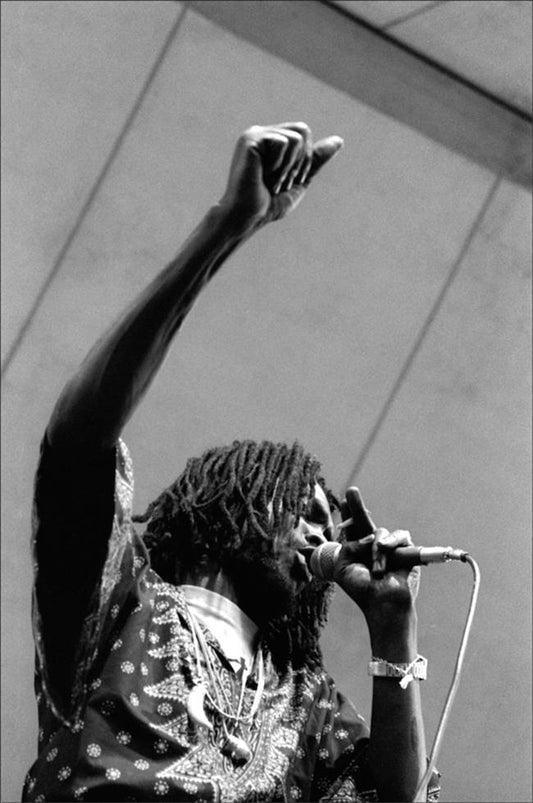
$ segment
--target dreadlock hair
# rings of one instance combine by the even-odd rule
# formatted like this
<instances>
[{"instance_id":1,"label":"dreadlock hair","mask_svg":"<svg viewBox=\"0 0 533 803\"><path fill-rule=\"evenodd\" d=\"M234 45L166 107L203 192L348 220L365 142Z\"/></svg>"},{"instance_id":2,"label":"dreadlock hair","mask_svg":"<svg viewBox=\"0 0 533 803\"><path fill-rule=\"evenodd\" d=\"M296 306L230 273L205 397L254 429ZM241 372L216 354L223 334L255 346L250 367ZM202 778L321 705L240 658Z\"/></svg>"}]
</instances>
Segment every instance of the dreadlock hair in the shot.
<instances>
[{"instance_id":1,"label":"dreadlock hair","mask_svg":"<svg viewBox=\"0 0 533 803\"><path fill-rule=\"evenodd\" d=\"M189 459L182 474L150 504L144 514L134 517L134 521L147 523L143 538L150 555L152 567L166 582L176 582L176 577L191 571L215 572L221 569L231 574L231 566L244 544L248 554L273 555L274 537L294 527L314 493L315 482L321 484L332 507L338 507L338 502L320 475L320 463L296 441L292 444L235 440L231 446L211 448L200 457ZM299 595L293 612L268 622L263 632L263 640L278 671L282 671L291 663L295 669L322 666L322 656L319 645L319 633L326 620L334 584L313 579Z\"/></svg>"}]
</instances>

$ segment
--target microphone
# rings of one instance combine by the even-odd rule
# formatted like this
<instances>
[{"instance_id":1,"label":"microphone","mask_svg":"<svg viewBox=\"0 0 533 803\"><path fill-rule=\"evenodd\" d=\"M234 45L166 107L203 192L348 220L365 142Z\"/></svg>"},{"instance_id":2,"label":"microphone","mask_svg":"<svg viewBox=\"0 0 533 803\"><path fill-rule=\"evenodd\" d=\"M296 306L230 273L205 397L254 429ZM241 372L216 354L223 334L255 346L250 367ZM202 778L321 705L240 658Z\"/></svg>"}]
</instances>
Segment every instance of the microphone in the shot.
<instances>
[{"instance_id":1,"label":"microphone","mask_svg":"<svg viewBox=\"0 0 533 803\"><path fill-rule=\"evenodd\" d=\"M457 560L465 562L469 553L452 547L424 547L408 546L380 552L386 559L387 570L406 569L408 570L418 565L427 565L433 563L442 563ZM310 571L317 578L328 581L333 580L339 555L343 545L338 542L326 542L304 554Z\"/></svg>"}]
</instances>

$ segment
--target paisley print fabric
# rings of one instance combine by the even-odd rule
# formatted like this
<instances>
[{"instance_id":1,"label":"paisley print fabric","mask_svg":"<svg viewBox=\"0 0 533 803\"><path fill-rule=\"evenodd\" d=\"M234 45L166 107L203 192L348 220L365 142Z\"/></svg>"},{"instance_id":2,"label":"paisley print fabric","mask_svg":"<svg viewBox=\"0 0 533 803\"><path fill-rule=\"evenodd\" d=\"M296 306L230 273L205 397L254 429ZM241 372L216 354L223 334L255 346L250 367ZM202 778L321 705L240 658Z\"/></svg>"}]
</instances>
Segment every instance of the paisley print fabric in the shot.
<instances>
[{"instance_id":1,"label":"paisley print fabric","mask_svg":"<svg viewBox=\"0 0 533 803\"><path fill-rule=\"evenodd\" d=\"M142 540L130 525L133 484L131 461L125 445L120 441L114 468L114 509L108 517L110 534L87 546L76 559L69 551L68 529L79 534L96 525L89 513L89 503L96 497L106 498L106 488L94 489L91 478L77 476L73 466L56 480L67 499L82 482L78 511L68 510L68 501L50 512L48 494L60 491L53 481L54 461L45 442L36 484L33 545L35 559L34 624L36 647L36 690L39 713L38 758L25 778L23 801L166 801L352 801L377 800L365 757L368 740L368 726L326 672L288 669L280 678L267 653L263 654L265 685L259 709L253 720L235 731L251 750L251 759L236 761L227 749L227 735L220 716L205 699L205 711L214 728L211 732L190 718L187 707L190 693L202 678L194 647L190 613L181 588L162 581L152 570ZM241 691L241 679L211 632L202 629L227 700L236 700ZM63 677L57 653L71 642L77 626L79 646L75 654L75 672ZM87 576L99 579L86 598L83 620L76 619L76 590ZM44 551L58 540L66 545L66 565L51 567ZM259 675L253 670L244 687L243 714L251 711ZM110 466L95 462L93 476L105 485L111 476ZM64 631L57 613L70 603L75 613L66 613ZM101 564L91 570L92 554L100 555Z\"/></svg>"}]
</instances>

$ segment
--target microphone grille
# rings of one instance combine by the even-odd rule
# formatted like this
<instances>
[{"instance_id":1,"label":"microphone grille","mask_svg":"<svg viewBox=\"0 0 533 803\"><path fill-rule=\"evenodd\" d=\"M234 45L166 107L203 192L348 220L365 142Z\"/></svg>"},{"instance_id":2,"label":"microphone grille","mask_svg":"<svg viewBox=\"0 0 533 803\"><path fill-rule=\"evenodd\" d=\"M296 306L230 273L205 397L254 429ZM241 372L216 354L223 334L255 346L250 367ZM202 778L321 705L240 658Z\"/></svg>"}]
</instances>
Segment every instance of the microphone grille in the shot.
<instances>
[{"instance_id":1,"label":"microphone grille","mask_svg":"<svg viewBox=\"0 0 533 803\"><path fill-rule=\"evenodd\" d=\"M327 542L316 548L312 554L310 560L310 567L313 574L317 577L324 580L332 580L334 576L334 571L338 553L342 548L340 543Z\"/></svg>"}]
</instances>

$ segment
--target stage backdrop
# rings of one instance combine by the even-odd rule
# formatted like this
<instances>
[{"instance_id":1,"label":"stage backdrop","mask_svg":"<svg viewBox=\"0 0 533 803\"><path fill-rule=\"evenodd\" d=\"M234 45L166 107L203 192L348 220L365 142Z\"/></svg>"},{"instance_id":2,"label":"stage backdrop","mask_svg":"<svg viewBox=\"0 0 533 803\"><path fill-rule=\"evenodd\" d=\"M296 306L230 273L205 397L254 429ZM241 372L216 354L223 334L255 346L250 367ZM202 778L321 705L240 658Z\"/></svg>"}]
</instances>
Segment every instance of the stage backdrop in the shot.
<instances>
[{"instance_id":1,"label":"stage backdrop","mask_svg":"<svg viewBox=\"0 0 533 803\"><path fill-rule=\"evenodd\" d=\"M94 340L172 255L203 214L221 196L236 136L250 124L305 120L317 138L334 132L345 138L345 147L290 219L264 230L233 257L195 304L157 379L125 433L134 460L138 511L181 471L187 457L235 438L299 439L322 458L326 478L337 491L356 481L378 524L410 529L417 544L451 544L471 551L482 568L482 589L462 679L438 763L443 775L442 801L525 801L530 799L530 454L530 196L528 192L218 26L176 2L3 2L3 255L2 576L2 801L16 801L37 745L30 610L31 567L29 549L32 484L39 443L57 395ZM429 676L423 687L427 739L431 744L451 677L473 579L468 565L425 568L419 606L420 650L429 659ZM339 590L324 638L327 667L367 717L372 683L366 676L369 646L361 617Z\"/></svg>"}]
</instances>

